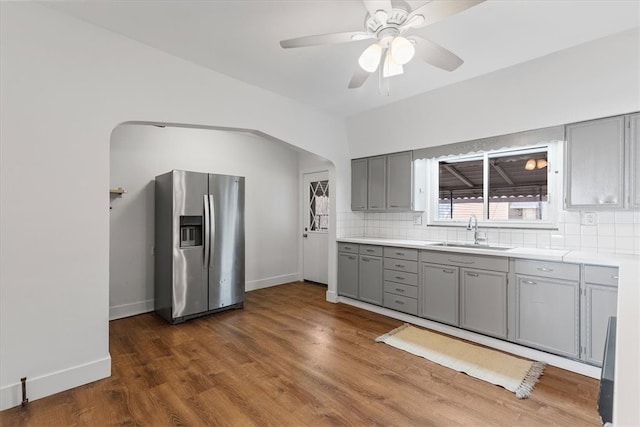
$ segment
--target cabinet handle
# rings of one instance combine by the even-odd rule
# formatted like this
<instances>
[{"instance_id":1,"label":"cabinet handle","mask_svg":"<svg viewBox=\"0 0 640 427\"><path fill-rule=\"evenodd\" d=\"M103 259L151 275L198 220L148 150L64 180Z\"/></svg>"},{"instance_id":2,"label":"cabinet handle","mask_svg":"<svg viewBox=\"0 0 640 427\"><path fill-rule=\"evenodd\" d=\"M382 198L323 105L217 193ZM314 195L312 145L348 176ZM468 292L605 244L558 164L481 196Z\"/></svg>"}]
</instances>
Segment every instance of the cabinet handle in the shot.
<instances>
[{"instance_id":1,"label":"cabinet handle","mask_svg":"<svg viewBox=\"0 0 640 427\"><path fill-rule=\"evenodd\" d=\"M369 262L371 260L368 258L362 257L361 260L365 262Z\"/></svg>"},{"instance_id":2,"label":"cabinet handle","mask_svg":"<svg viewBox=\"0 0 640 427\"><path fill-rule=\"evenodd\" d=\"M537 285L537 282L529 280L523 280L522 283L532 285Z\"/></svg>"},{"instance_id":3,"label":"cabinet handle","mask_svg":"<svg viewBox=\"0 0 640 427\"><path fill-rule=\"evenodd\" d=\"M555 269L543 267L539 267L538 270L544 272L553 272L554 270Z\"/></svg>"},{"instance_id":4,"label":"cabinet handle","mask_svg":"<svg viewBox=\"0 0 640 427\"><path fill-rule=\"evenodd\" d=\"M395 279L400 280L405 280L405 278L401 276L396 276Z\"/></svg>"},{"instance_id":5,"label":"cabinet handle","mask_svg":"<svg viewBox=\"0 0 640 427\"><path fill-rule=\"evenodd\" d=\"M394 204L390 205L390 207L395 208L400 206L398 205L392 205Z\"/></svg>"},{"instance_id":6,"label":"cabinet handle","mask_svg":"<svg viewBox=\"0 0 640 427\"><path fill-rule=\"evenodd\" d=\"M372 253L376 251L372 249L366 249L367 252Z\"/></svg>"},{"instance_id":7,"label":"cabinet handle","mask_svg":"<svg viewBox=\"0 0 640 427\"><path fill-rule=\"evenodd\" d=\"M476 273L467 272L466 274L469 276L473 277L477 277L480 275Z\"/></svg>"},{"instance_id":8,"label":"cabinet handle","mask_svg":"<svg viewBox=\"0 0 640 427\"><path fill-rule=\"evenodd\" d=\"M349 246L345 246L344 249L346 250L350 250L353 249Z\"/></svg>"},{"instance_id":9,"label":"cabinet handle","mask_svg":"<svg viewBox=\"0 0 640 427\"><path fill-rule=\"evenodd\" d=\"M618 280L618 276L616 275L611 276L612 279Z\"/></svg>"},{"instance_id":10,"label":"cabinet handle","mask_svg":"<svg viewBox=\"0 0 640 427\"><path fill-rule=\"evenodd\" d=\"M454 273L454 270L450 269L443 269L442 271L445 273L450 274Z\"/></svg>"},{"instance_id":11,"label":"cabinet handle","mask_svg":"<svg viewBox=\"0 0 640 427\"><path fill-rule=\"evenodd\" d=\"M449 259L447 260L454 263L467 264L473 264L476 262L472 261L468 261L468 262L452 259Z\"/></svg>"},{"instance_id":12,"label":"cabinet handle","mask_svg":"<svg viewBox=\"0 0 640 427\"><path fill-rule=\"evenodd\" d=\"M395 300L396 303L400 305L404 305L404 302L403 301Z\"/></svg>"},{"instance_id":13,"label":"cabinet handle","mask_svg":"<svg viewBox=\"0 0 640 427\"><path fill-rule=\"evenodd\" d=\"M402 264L395 264L395 267L402 268L403 268L406 266Z\"/></svg>"},{"instance_id":14,"label":"cabinet handle","mask_svg":"<svg viewBox=\"0 0 640 427\"><path fill-rule=\"evenodd\" d=\"M406 255L405 254L404 252L395 252L395 255L402 256Z\"/></svg>"},{"instance_id":15,"label":"cabinet handle","mask_svg":"<svg viewBox=\"0 0 640 427\"><path fill-rule=\"evenodd\" d=\"M356 258L355 256L349 256L348 259L353 260L357 259Z\"/></svg>"},{"instance_id":16,"label":"cabinet handle","mask_svg":"<svg viewBox=\"0 0 640 427\"><path fill-rule=\"evenodd\" d=\"M405 291L405 290L400 288L396 288L394 289L398 292L404 293Z\"/></svg>"},{"instance_id":17,"label":"cabinet handle","mask_svg":"<svg viewBox=\"0 0 640 427\"><path fill-rule=\"evenodd\" d=\"M370 207L374 208L378 208L378 206L373 205Z\"/></svg>"}]
</instances>

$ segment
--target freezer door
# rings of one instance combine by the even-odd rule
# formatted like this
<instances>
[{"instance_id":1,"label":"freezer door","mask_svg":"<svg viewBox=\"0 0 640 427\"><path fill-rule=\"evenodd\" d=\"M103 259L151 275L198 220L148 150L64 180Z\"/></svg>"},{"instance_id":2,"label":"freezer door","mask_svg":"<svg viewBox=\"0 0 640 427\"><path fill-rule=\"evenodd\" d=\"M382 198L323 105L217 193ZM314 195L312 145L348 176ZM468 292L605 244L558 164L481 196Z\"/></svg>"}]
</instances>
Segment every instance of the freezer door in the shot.
<instances>
[{"instance_id":1,"label":"freezer door","mask_svg":"<svg viewBox=\"0 0 640 427\"><path fill-rule=\"evenodd\" d=\"M244 177L210 174L209 179L209 192L211 200L211 232L212 236L211 255L211 263L209 269L209 310L213 310L243 302L245 289L245 246L244 223L244 204L245 194Z\"/></svg>"},{"instance_id":2,"label":"freezer door","mask_svg":"<svg viewBox=\"0 0 640 427\"><path fill-rule=\"evenodd\" d=\"M173 265L172 314L173 319L207 311L208 300L207 268L204 255L205 223L205 195L207 194L208 174L174 170L173 175ZM197 238L200 232L201 238Z\"/></svg>"}]
</instances>

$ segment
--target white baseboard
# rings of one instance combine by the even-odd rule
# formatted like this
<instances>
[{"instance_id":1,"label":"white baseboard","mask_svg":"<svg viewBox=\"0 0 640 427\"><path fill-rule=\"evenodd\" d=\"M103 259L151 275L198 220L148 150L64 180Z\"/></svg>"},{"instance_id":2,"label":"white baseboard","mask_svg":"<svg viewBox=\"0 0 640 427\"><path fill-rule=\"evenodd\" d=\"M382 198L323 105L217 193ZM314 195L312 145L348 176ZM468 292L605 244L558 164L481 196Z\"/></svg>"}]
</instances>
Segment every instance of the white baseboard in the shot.
<instances>
[{"instance_id":1,"label":"white baseboard","mask_svg":"<svg viewBox=\"0 0 640 427\"><path fill-rule=\"evenodd\" d=\"M113 306L109 308L109 320L113 320L132 316L153 311L154 309L154 299L149 300Z\"/></svg>"},{"instance_id":2,"label":"white baseboard","mask_svg":"<svg viewBox=\"0 0 640 427\"><path fill-rule=\"evenodd\" d=\"M340 295L339 302L354 306L412 324L420 326L493 348L497 349L526 358L547 363L547 364L593 378L600 379L601 369L595 366L551 354L519 345L515 343L509 342L475 333L422 318L344 297Z\"/></svg>"},{"instance_id":3,"label":"white baseboard","mask_svg":"<svg viewBox=\"0 0 640 427\"><path fill-rule=\"evenodd\" d=\"M297 281L301 280L301 274L296 272L284 275L276 276L257 280L249 281L245 282L245 291L248 292L254 290L260 289L283 284Z\"/></svg>"},{"instance_id":4,"label":"white baseboard","mask_svg":"<svg viewBox=\"0 0 640 427\"><path fill-rule=\"evenodd\" d=\"M105 357L91 362L32 378L28 377L26 381L27 400L32 401L98 380L111 376L111 359L109 354ZM0 410L4 410L22 404L22 384L19 382L0 388Z\"/></svg>"},{"instance_id":5,"label":"white baseboard","mask_svg":"<svg viewBox=\"0 0 640 427\"><path fill-rule=\"evenodd\" d=\"M336 292L327 290L326 295L326 301L333 303L338 303L340 300L340 298Z\"/></svg>"}]
</instances>

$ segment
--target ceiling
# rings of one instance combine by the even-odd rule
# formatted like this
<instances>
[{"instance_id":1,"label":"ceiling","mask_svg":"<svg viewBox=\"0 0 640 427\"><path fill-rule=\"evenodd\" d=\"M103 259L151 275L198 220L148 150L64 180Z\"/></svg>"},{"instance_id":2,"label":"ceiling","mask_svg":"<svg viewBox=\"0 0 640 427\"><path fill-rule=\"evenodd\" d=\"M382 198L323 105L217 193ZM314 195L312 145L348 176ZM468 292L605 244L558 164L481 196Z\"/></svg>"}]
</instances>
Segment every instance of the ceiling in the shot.
<instances>
[{"instance_id":1,"label":"ceiling","mask_svg":"<svg viewBox=\"0 0 640 427\"><path fill-rule=\"evenodd\" d=\"M391 78L389 95L380 93L377 78L369 78L360 89L346 89L360 54L371 42L367 40L336 45L282 50L280 40L315 34L363 30L366 9L360 0L217 0L97 1L44 2L48 6L184 59L259 87L278 93L343 117L381 106L447 85L527 61L586 42L640 26L640 0L490 0L413 33L439 43L466 61L455 72L447 72L415 59L405 66L405 74ZM414 10L427 1L406 1Z\"/></svg>"}]
</instances>

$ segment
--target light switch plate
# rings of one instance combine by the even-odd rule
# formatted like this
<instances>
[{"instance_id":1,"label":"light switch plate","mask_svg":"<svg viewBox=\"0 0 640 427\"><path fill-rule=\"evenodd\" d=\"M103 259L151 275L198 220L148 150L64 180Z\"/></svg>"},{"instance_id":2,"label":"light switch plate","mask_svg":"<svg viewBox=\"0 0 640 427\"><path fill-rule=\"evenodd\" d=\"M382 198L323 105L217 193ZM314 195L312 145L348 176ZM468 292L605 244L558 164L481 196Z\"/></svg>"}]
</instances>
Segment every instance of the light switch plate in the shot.
<instances>
[{"instance_id":1,"label":"light switch plate","mask_svg":"<svg viewBox=\"0 0 640 427\"><path fill-rule=\"evenodd\" d=\"M413 224L416 225L422 225L422 216L420 215L415 215L413 218Z\"/></svg>"},{"instance_id":2,"label":"light switch plate","mask_svg":"<svg viewBox=\"0 0 640 427\"><path fill-rule=\"evenodd\" d=\"M597 213L595 212L584 212L583 211L581 224L584 225L589 226L593 226L597 225Z\"/></svg>"}]
</instances>

